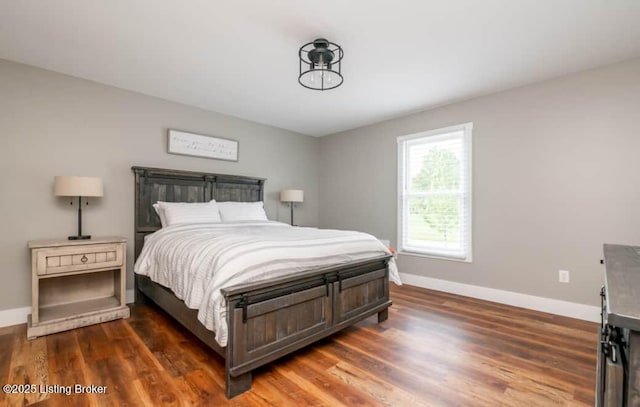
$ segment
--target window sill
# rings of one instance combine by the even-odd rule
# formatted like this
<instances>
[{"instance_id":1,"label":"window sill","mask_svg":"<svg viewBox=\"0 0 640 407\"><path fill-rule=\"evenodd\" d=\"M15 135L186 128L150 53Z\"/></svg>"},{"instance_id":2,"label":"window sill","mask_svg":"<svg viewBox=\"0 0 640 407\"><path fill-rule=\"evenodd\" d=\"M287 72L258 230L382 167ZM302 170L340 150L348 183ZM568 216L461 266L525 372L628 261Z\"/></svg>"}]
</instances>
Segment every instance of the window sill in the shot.
<instances>
[{"instance_id":1,"label":"window sill","mask_svg":"<svg viewBox=\"0 0 640 407\"><path fill-rule=\"evenodd\" d=\"M410 256L427 258L439 260L453 261L457 262L468 263L472 263L472 258L465 259L452 257L441 256L421 253L411 252L407 251L399 250L397 255L403 255Z\"/></svg>"}]
</instances>

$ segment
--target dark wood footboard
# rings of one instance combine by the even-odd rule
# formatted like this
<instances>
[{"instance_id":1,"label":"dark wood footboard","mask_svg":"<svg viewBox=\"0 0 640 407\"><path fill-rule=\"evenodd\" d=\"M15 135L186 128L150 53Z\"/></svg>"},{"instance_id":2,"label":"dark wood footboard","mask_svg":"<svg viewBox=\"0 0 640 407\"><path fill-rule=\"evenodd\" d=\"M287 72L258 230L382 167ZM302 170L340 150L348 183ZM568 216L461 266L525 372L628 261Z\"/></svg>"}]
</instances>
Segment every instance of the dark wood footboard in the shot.
<instances>
[{"instance_id":1,"label":"dark wood footboard","mask_svg":"<svg viewBox=\"0 0 640 407\"><path fill-rule=\"evenodd\" d=\"M315 270L269 281L234 286L221 290L227 302L228 342L224 349L214 339L214 334L204 328L197 319L197 311L189 309L167 289L153 282L147 277L136 275L136 298L152 300L209 346L225 358L226 394L229 399L251 388L253 370L321 339L372 315L378 314L379 322L387 318L387 309L391 304L388 286L388 263L390 256L382 257Z\"/></svg>"},{"instance_id":2,"label":"dark wood footboard","mask_svg":"<svg viewBox=\"0 0 640 407\"><path fill-rule=\"evenodd\" d=\"M373 259L301 273L294 276L264 282L234 286L221 290L227 301L229 336L227 347L227 374L230 382L256 368L323 338L376 313L384 313L391 304L388 287L388 262L390 255ZM235 388L227 384L227 396L232 397L249 388ZM250 386L250 381L244 385Z\"/></svg>"}]
</instances>

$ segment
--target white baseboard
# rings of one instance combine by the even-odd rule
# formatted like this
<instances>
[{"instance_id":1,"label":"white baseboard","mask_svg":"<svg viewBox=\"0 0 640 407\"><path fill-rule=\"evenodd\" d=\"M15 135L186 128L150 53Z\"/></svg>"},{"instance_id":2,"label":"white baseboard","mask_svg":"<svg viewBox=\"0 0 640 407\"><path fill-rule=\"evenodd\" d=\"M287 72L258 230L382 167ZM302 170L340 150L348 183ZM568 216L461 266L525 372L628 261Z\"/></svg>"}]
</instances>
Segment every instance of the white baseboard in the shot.
<instances>
[{"instance_id":1,"label":"white baseboard","mask_svg":"<svg viewBox=\"0 0 640 407\"><path fill-rule=\"evenodd\" d=\"M405 273L400 273L401 279L406 284L475 298L549 313L595 322L600 322L600 307L592 306L559 300L478 286L471 285ZM22 307L0 311L0 327L8 326L26 323L27 317L31 312L31 307ZM134 303L134 289L127 289L126 294L126 303Z\"/></svg>"},{"instance_id":2,"label":"white baseboard","mask_svg":"<svg viewBox=\"0 0 640 407\"><path fill-rule=\"evenodd\" d=\"M3 327L15 325L22 324L27 322L27 317L31 312L31 307L20 307L22 308L17 308L5 310L0 311L0 327ZM128 289L126 292L126 303L129 304L134 302L134 289Z\"/></svg>"},{"instance_id":3,"label":"white baseboard","mask_svg":"<svg viewBox=\"0 0 640 407\"><path fill-rule=\"evenodd\" d=\"M31 314L31 307L20 307L22 308L17 308L0 311L0 327L10 326L20 324L26 323L28 315Z\"/></svg>"},{"instance_id":4,"label":"white baseboard","mask_svg":"<svg viewBox=\"0 0 640 407\"><path fill-rule=\"evenodd\" d=\"M134 289L127 289L126 292L126 303L129 304L134 302Z\"/></svg>"},{"instance_id":5,"label":"white baseboard","mask_svg":"<svg viewBox=\"0 0 640 407\"><path fill-rule=\"evenodd\" d=\"M582 304L519 293L460 283L405 273L400 273L401 280L406 284L470 297L514 306L584 320L595 322L600 322L600 307Z\"/></svg>"}]
</instances>

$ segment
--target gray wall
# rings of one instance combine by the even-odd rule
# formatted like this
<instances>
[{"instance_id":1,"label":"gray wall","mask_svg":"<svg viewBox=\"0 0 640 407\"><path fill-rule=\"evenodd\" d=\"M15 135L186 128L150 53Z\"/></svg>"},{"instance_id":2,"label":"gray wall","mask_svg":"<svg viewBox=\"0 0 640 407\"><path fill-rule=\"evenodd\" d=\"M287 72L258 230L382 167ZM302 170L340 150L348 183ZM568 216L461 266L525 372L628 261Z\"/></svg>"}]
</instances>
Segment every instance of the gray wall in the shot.
<instances>
[{"instance_id":1,"label":"gray wall","mask_svg":"<svg viewBox=\"0 0 640 407\"><path fill-rule=\"evenodd\" d=\"M401 272L580 303L596 305L603 274L599 262L604 242L640 245L640 129L637 122L640 112L640 59L630 61L448 106L322 138L320 142L321 159L320 182L320 227L359 229L396 242L396 178L397 174L396 137L473 121L473 264L408 256L399 256L399 267ZM571 284L558 283L558 268L571 271Z\"/></svg>"},{"instance_id":2,"label":"gray wall","mask_svg":"<svg viewBox=\"0 0 640 407\"><path fill-rule=\"evenodd\" d=\"M97 235L117 234L133 238L133 178L129 167L139 165L266 177L266 210L270 218L288 222L289 210L277 201L278 190L289 186L305 189L305 201L295 214L301 225L363 230L382 238L396 239L396 136L473 121L474 262L470 264L401 255L398 263L402 272L588 304L597 305L597 291L602 281L599 261L603 242L640 244L640 131L634 120L640 110L640 59L416 114L339 134L318 139L6 61L0 60L0 169L2 173L0 256L0 310L26 306L30 303L30 261L26 243L30 239L63 237L75 233L76 213L66 199L52 196L53 175L82 175L103 177L106 196L92 201L84 216L85 232ZM166 154L166 128L174 128L240 140L240 161L236 163ZM557 282L558 268L571 270L571 282L568 286ZM133 249L129 243L129 266Z\"/></svg>"},{"instance_id":3,"label":"gray wall","mask_svg":"<svg viewBox=\"0 0 640 407\"><path fill-rule=\"evenodd\" d=\"M68 199L53 197L52 184L54 175L78 175L103 177L106 196L92 201L84 214L84 232L95 235L122 235L129 238L129 265L132 266L133 208L133 175L129 167L135 165L267 177L265 204L268 218L289 222L289 210L278 201L279 190L288 187L305 189L305 202L296 211L296 222L303 225L318 225L318 140L283 130L102 85L11 62L0 60L0 170L2 174L0 258L0 310L30 305L30 259L26 241L31 239L65 237L76 232L76 206L70 207ZM166 154L166 128L172 128L240 140L240 159L238 163ZM132 267L129 268L128 286L132 287Z\"/></svg>"}]
</instances>

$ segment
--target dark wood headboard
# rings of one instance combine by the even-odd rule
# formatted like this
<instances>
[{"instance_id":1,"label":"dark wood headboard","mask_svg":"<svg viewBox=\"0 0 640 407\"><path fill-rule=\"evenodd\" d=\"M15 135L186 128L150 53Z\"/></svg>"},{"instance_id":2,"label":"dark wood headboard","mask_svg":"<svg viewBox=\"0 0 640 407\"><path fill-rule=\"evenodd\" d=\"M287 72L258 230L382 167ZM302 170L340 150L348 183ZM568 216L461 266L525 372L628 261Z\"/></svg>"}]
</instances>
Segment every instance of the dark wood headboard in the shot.
<instances>
[{"instance_id":1,"label":"dark wood headboard","mask_svg":"<svg viewBox=\"0 0 640 407\"><path fill-rule=\"evenodd\" d=\"M263 200L265 179L261 178L187 171L141 167L132 167L135 177L135 258L136 260L142 248L145 236L156 231L161 228L160 221L152 205L158 201L177 202L207 202L213 199L220 202L227 201L253 202Z\"/></svg>"}]
</instances>

